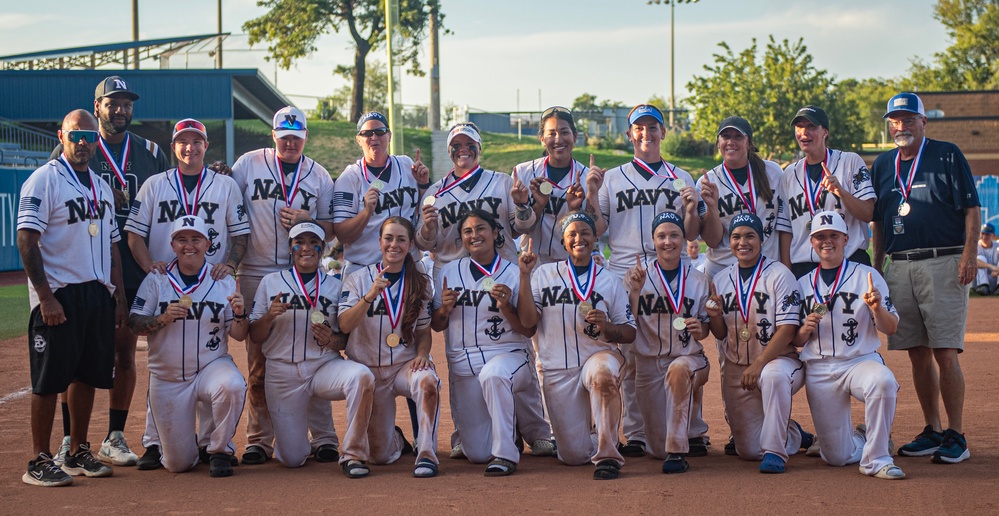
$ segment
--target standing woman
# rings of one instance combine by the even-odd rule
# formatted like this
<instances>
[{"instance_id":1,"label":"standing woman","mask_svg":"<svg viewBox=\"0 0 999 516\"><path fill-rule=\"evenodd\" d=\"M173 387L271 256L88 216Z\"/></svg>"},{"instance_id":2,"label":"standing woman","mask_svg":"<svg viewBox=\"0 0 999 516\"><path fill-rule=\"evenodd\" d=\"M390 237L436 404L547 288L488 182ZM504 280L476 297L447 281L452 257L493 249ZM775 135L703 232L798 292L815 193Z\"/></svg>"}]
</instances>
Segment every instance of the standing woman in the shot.
<instances>
[{"instance_id":1,"label":"standing woman","mask_svg":"<svg viewBox=\"0 0 999 516\"><path fill-rule=\"evenodd\" d=\"M765 161L758 154L752 139L753 129L749 122L742 117L732 116L722 121L717 132L717 148L723 159L722 163L704 174L698 183L701 195L707 209L701 224L701 235L707 245L706 255L708 262L704 271L710 278L725 268L737 262L730 249L728 229L734 216L743 213L752 213L763 221L762 254L771 260L779 260L779 240L774 233L777 215L776 190L782 174L781 166L771 161Z\"/></svg>"},{"instance_id":2,"label":"standing woman","mask_svg":"<svg viewBox=\"0 0 999 516\"><path fill-rule=\"evenodd\" d=\"M791 342L796 334L801 297L793 273L779 262L762 256L761 251L763 228L761 218L752 214L739 214L733 218L729 229L731 250L738 262L723 270L714 277L711 296L706 305L711 331L724 355L721 360L722 395L727 419L731 427L738 455L746 460L761 460L760 473L783 473L788 456L811 445L812 435L803 432L796 422L790 419L792 395L803 387L805 371Z\"/></svg>"},{"instance_id":3,"label":"standing woman","mask_svg":"<svg viewBox=\"0 0 999 516\"><path fill-rule=\"evenodd\" d=\"M632 349L636 356L636 396L642 413L650 454L665 461L662 466L663 473L683 473L689 468L684 456L692 449L688 438L692 420L700 415L694 411L699 408L695 394L708 381L709 365L700 342L708 337L708 318L704 308L709 292L710 280L690 264L681 263L681 252L685 245L684 222L679 216L671 212L662 212L652 220L652 235L657 253L655 261L646 261L636 256L636 264L627 275L630 305L643 338L637 339Z\"/></svg>"},{"instance_id":4,"label":"standing woman","mask_svg":"<svg viewBox=\"0 0 999 516\"><path fill-rule=\"evenodd\" d=\"M413 260L412 252L416 230L408 219L392 216L382 223L379 236L381 257L379 261L349 275L345 282L339 312L340 329L349 335L345 350L348 358L366 366L375 377L370 421L366 429L371 461L376 464L391 464L405 454L412 453L412 448L395 425L397 395L413 399L417 407L418 428L416 465L414 471L415 477L435 477L438 470L438 460L436 455L440 384L430 353L432 343L429 306L432 298L432 284L425 270ZM353 474L345 467L348 477Z\"/></svg>"},{"instance_id":5,"label":"standing woman","mask_svg":"<svg viewBox=\"0 0 999 516\"><path fill-rule=\"evenodd\" d=\"M464 455L473 463L489 463L485 476L506 476L514 472L521 456L515 444L518 426L534 451L550 445L551 428L543 418L540 388L534 370L529 338L536 328L522 326L515 304L519 293L519 266L503 259L497 253L497 241L501 238L496 221L483 210L472 210L459 223L463 243L470 256L449 263L442 269L435 295L432 329L446 333L452 409Z\"/></svg>"},{"instance_id":6,"label":"standing woman","mask_svg":"<svg viewBox=\"0 0 999 516\"><path fill-rule=\"evenodd\" d=\"M625 460L617 448L621 411L620 384L624 358L617 343L630 343L635 340L636 330L621 279L593 262L591 254L596 240L595 221L588 213L574 212L561 219L562 243L569 251L570 259L534 267L538 258L531 245L520 257L520 286L518 312L522 324L527 327L538 325L539 338L538 357L541 365L545 398L558 448L557 455L567 465L595 464L594 480L617 479Z\"/></svg>"},{"instance_id":7,"label":"standing woman","mask_svg":"<svg viewBox=\"0 0 999 516\"><path fill-rule=\"evenodd\" d=\"M347 476L362 476L367 474L368 445L365 430L369 419L374 378L364 365L341 358L339 351L343 346L343 337L336 325L337 304L341 294L341 282L318 269L325 244L325 231L314 221L296 223L289 231L289 250L292 268L264 276L257 289L251 316L250 339L262 343L262 351L267 363L265 382L266 400L275 435L274 456L287 467L298 467L304 464L311 450L308 434L310 400L347 400L347 428L337 450L334 443L322 444L331 448L327 453L337 457Z\"/></svg>"}]
</instances>

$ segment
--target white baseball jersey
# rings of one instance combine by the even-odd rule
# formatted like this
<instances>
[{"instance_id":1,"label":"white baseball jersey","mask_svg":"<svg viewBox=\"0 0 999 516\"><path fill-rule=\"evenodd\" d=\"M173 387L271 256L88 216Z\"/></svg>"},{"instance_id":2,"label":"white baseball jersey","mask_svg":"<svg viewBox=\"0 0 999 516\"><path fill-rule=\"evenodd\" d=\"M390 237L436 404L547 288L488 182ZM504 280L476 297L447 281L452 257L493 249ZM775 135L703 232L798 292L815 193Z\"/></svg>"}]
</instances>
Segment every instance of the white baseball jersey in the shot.
<instances>
[{"instance_id":1,"label":"white baseball jersey","mask_svg":"<svg viewBox=\"0 0 999 516\"><path fill-rule=\"evenodd\" d=\"M693 338L687 329L680 331L675 330L672 325L675 318L680 317L684 319L693 317L707 323L708 317L704 307L709 291L710 280L706 276L689 265L680 264L685 276L680 314L676 315L669 299L670 295L666 290L659 275L659 266L657 260L653 259L645 263L646 278L639 295L638 306L633 306L632 310L641 336L631 347L631 352L647 357L669 356L673 357L703 354L703 346ZM679 274L669 282L673 295L679 295Z\"/></svg>"},{"instance_id":2,"label":"white baseball jersey","mask_svg":"<svg viewBox=\"0 0 999 516\"><path fill-rule=\"evenodd\" d=\"M981 240L976 247L978 260L993 266L999 265L999 242L993 240L992 245L987 248L982 247ZM980 268L977 271L976 280L973 286L995 284L996 278L991 275L990 269Z\"/></svg>"},{"instance_id":3,"label":"white baseball jersey","mask_svg":"<svg viewBox=\"0 0 999 516\"><path fill-rule=\"evenodd\" d=\"M439 211L439 227L436 241L429 247L420 247L436 253L436 266L440 267L449 262L468 255L461 241L458 220L472 209L480 209L494 216L500 227L500 233L505 241L503 246L499 248L500 255L507 261L516 262L518 258L513 232L516 215L513 202L510 197L513 181L512 176L490 170L480 169L475 175L460 185L440 194L440 191L455 180L453 172L436 182L427 190L426 195L434 195L436 200L434 205ZM423 227L425 221L421 219L417 232Z\"/></svg>"},{"instance_id":4,"label":"white baseball jersey","mask_svg":"<svg viewBox=\"0 0 999 516\"><path fill-rule=\"evenodd\" d=\"M588 358L599 351L606 350L618 351L617 344L608 342L594 325L586 322L578 309L579 300L571 287L569 275L575 273L565 260L543 265L534 270L531 282L534 300L540 314L538 326L538 358L542 371L581 368ZM606 312L610 323L636 326L621 279L603 268L593 264L597 269L594 287L589 301L594 308ZM586 278L580 278L585 284Z\"/></svg>"},{"instance_id":5,"label":"white baseball jersey","mask_svg":"<svg viewBox=\"0 0 999 516\"><path fill-rule=\"evenodd\" d=\"M779 203L778 207L777 228L780 232L791 233L790 259L792 263L818 262L820 260L811 247L808 230L812 217L806 198L806 187L807 175L804 158L791 164L785 169L778 188ZM855 153L830 149L826 166L837 179L842 187L859 200L874 200L876 196L871 181L871 175L863 159ZM840 213L844 218L848 229L849 241L844 253L848 257L858 250L867 249L869 232L868 224L853 217L844 207L839 199L823 189L814 211L831 210Z\"/></svg>"},{"instance_id":6,"label":"white baseball jersey","mask_svg":"<svg viewBox=\"0 0 999 516\"><path fill-rule=\"evenodd\" d=\"M607 267L611 271L622 277L635 262L635 255L650 259L656 255L652 235L651 222L658 213L669 211L684 217L683 201L678 190L673 187L673 179L667 177L671 171L688 186L695 186L689 173L664 161L658 175L654 176L639 168L631 161L606 172L598 196L600 211L608 227L607 231L611 252ZM697 201L699 213L703 214L704 209L698 193ZM681 253L685 260L687 256L685 248Z\"/></svg>"},{"instance_id":7,"label":"white baseball jersey","mask_svg":"<svg viewBox=\"0 0 999 516\"><path fill-rule=\"evenodd\" d=\"M569 212L569 208L565 198L566 192L578 175L578 181L586 194L586 179L589 169L573 159L570 172L554 185L547 204L544 208L542 217L526 236L533 239L534 246L533 250L538 256L540 264L568 259L569 255L561 243L562 234L557 222ZM514 168L513 173L528 189L531 181L538 177L547 178L546 158L539 158L532 161L519 164ZM532 193L530 201L531 207L536 203Z\"/></svg>"},{"instance_id":8,"label":"white baseball jersey","mask_svg":"<svg viewBox=\"0 0 999 516\"><path fill-rule=\"evenodd\" d=\"M115 288L111 281L111 245L121 239L116 222L112 191L109 185L90 169L88 171L92 188L88 188L80 182L76 173L63 158L49 161L34 171L21 187L17 218L17 230L33 230L40 233L39 246L48 283L53 292L66 285L100 281L113 294ZM32 309L40 303L33 283L28 281L29 303ZM91 222L96 224L98 232L93 238L88 231Z\"/></svg>"},{"instance_id":9,"label":"white baseball jersey","mask_svg":"<svg viewBox=\"0 0 999 516\"><path fill-rule=\"evenodd\" d=\"M708 260L720 266L728 266L737 262L731 252L729 231L732 218L736 215L744 213L754 213L743 200L750 197L749 181L752 177L752 171L744 183L735 183L721 164L706 172L697 185L698 193L701 188L701 181L707 181L717 185L719 193L718 206L719 215L723 228L723 238L717 247L707 249L706 254ZM782 174L781 166L771 161L764 161L766 174L773 195L769 203L765 202L758 193L759 188L754 185L755 203L755 214L762 220L764 227L763 231L762 254L772 260L779 260L779 240L776 230L778 195L777 191Z\"/></svg>"},{"instance_id":10,"label":"white baseball jersey","mask_svg":"<svg viewBox=\"0 0 999 516\"><path fill-rule=\"evenodd\" d=\"M868 290L868 273L873 273L874 286L882 295L881 304L897 318L897 313L891 301L888 287L884 279L871 267L858 263L846 261L838 285L834 279L833 286L825 282L818 268L798 280L798 285L802 298L800 313L800 322L822 301L816 300L815 292L816 278L818 294L824 301L832 293L832 298L826 305L829 311L825 314L800 353L802 362L828 357L845 359L875 353L881 346L873 314L864 302L863 296ZM833 294L832 291L834 284L837 288Z\"/></svg>"},{"instance_id":11,"label":"white baseball jersey","mask_svg":"<svg viewBox=\"0 0 999 516\"><path fill-rule=\"evenodd\" d=\"M149 349L148 370L159 379L177 382L190 380L212 361L228 354L228 334L233 315L228 299L235 291L235 280L228 276L216 281L207 273L198 287L188 294L194 302L185 319L174 321L148 337ZM164 313L171 302L175 302L183 295L176 291L165 274L148 274L141 284L131 307L131 313L146 316L158 316ZM176 265L172 264L170 271L178 281L182 280Z\"/></svg>"},{"instance_id":12,"label":"white baseball jersey","mask_svg":"<svg viewBox=\"0 0 999 516\"><path fill-rule=\"evenodd\" d=\"M390 366L407 362L416 357L417 344L400 339L400 344L394 348L389 346L386 339L392 332L402 338L401 326L404 313L399 315L398 327L392 328L384 295L380 295L367 309L364 319L349 335L345 351L348 358L359 363L372 367ZM351 273L345 280L339 304L339 315L361 301L361 297L368 293L378 273L380 262ZM420 314L415 323L415 329L420 330L430 326L431 278L417 261L415 273L427 276L427 291L418 293L404 292L404 300L419 295L422 304ZM395 281L385 291L391 290L394 295L398 286ZM415 272L407 269L407 274Z\"/></svg>"},{"instance_id":13,"label":"white baseball jersey","mask_svg":"<svg viewBox=\"0 0 999 516\"><path fill-rule=\"evenodd\" d=\"M176 168L151 176L141 187L133 203L125 230L147 239L150 258L154 261L169 262L177 256L170 246L173 223L178 218L186 215L196 201L198 203L191 213L204 219L208 228L208 237L212 242L204 258L211 264L224 262L227 257L230 237L250 233L250 225L244 213L243 200L232 178L205 169L205 175L199 186L187 191Z\"/></svg>"},{"instance_id":14,"label":"white baseball jersey","mask_svg":"<svg viewBox=\"0 0 999 516\"><path fill-rule=\"evenodd\" d=\"M760 355L777 330L777 326L788 325L799 326L799 309L801 299L796 280L790 270L778 261L760 257L764 261L761 273L749 306L748 323L751 333L751 339L746 343L739 339L739 331L748 325L743 321L738 304L739 289L738 285L739 267L738 263L730 266L714 277L715 292L722 298L722 308L728 336L723 340L716 339L720 349L724 351L725 362L744 366L748 365ZM750 277L744 284L748 289L754 278Z\"/></svg>"},{"instance_id":15,"label":"white baseball jersey","mask_svg":"<svg viewBox=\"0 0 999 516\"><path fill-rule=\"evenodd\" d=\"M303 293L298 284L294 270L290 269L268 274L262 279L256 293L250 318L251 322L260 319L268 310L273 299L280 294L282 301L291 305L285 313L274 319L270 336L261 344L263 353L267 360L280 360L285 362L296 363L319 358L336 352L319 345L311 330L310 313L314 309L310 307L307 297L316 300L316 282L319 282L318 302L315 309L320 310L326 317L326 321L335 331L339 331L336 315L338 302L342 285L340 281L319 271L315 278L305 284L307 294Z\"/></svg>"},{"instance_id":16,"label":"white baseball jersey","mask_svg":"<svg viewBox=\"0 0 999 516\"><path fill-rule=\"evenodd\" d=\"M292 199L292 208L308 211L315 220L328 222L333 220L332 205L334 183L326 169L310 158L303 156L300 169L298 188L293 190L293 174L285 175L276 160L274 149L260 149L243 154L232 166L232 178L236 183L246 216L252 231L249 236L247 250L240 264L239 270L241 274L260 276L289 268L291 263L288 247L288 231L278 220L277 213L285 205L285 190Z\"/></svg>"},{"instance_id":17,"label":"white baseball jersey","mask_svg":"<svg viewBox=\"0 0 999 516\"><path fill-rule=\"evenodd\" d=\"M344 244L344 261L363 266L378 262L381 258L378 235L379 230L383 222L390 217L398 216L411 221L415 226L418 221L420 196L417 182L411 173L413 162L408 156L390 156L387 162L387 167L378 178L386 185L380 192L374 213L369 220L362 235L353 242ZM333 198L333 223L342 223L354 217L365 208L363 199L374 177L369 175L366 179L360 160L347 166L335 182Z\"/></svg>"},{"instance_id":18,"label":"white baseball jersey","mask_svg":"<svg viewBox=\"0 0 999 516\"><path fill-rule=\"evenodd\" d=\"M482 285L483 279L490 278L497 284L506 285L512 289L511 299L516 300L519 293L519 266L499 258L498 270L491 276L486 276L466 257L449 263L443 267L435 285L434 307L440 306L442 298L443 280L447 279L449 289L458 292L458 298L449 316L449 325L445 332L446 351L452 373L461 376L477 376L487 361L498 354L516 351L526 351L529 345L529 338L515 332L505 317L496 306L496 301ZM491 264L482 264L487 270Z\"/></svg>"}]
</instances>

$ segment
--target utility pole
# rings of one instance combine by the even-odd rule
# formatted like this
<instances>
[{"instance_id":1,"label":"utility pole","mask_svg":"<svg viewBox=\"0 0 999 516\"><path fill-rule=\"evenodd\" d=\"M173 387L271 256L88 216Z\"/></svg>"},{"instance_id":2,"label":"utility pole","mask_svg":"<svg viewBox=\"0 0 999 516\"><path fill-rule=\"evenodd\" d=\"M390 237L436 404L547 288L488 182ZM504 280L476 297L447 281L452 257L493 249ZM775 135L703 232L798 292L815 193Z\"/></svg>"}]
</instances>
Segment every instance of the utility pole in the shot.
<instances>
[{"instance_id":1,"label":"utility pole","mask_svg":"<svg viewBox=\"0 0 999 516\"><path fill-rule=\"evenodd\" d=\"M216 69L222 69L223 65L222 56L222 43L223 39L222 36L217 36L217 45L215 59ZM217 34L222 34L222 0L217 0Z\"/></svg>"},{"instance_id":2,"label":"utility pole","mask_svg":"<svg viewBox=\"0 0 999 516\"><path fill-rule=\"evenodd\" d=\"M432 0L429 2L430 8L430 51L431 59L430 86L431 92L428 113L428 125L431 130L440 130L440 85L439 50L439 4L437 0Z\"/></svg>"},{"instance_id":3,"label":"utility pole","mask_svg":"<svg viewBox=\"0 0 999 516\"><path fill-rule=\"evenodd\" d=\"M138 0L132 0L132 41L135 42L139 40L139 29L138 6ZM132 69L139 69L139 50L137 47L132 49Z\"/></svg>"}]
</instances>

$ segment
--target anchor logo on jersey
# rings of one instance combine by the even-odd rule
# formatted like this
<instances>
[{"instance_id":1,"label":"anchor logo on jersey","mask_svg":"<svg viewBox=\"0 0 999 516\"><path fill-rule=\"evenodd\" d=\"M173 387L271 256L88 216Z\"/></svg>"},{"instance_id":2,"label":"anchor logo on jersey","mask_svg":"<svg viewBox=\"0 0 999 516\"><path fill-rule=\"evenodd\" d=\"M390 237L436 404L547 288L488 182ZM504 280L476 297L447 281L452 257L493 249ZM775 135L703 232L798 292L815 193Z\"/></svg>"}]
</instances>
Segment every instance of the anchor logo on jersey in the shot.
<instances>
[{"instance_id":1,"label":"anchor logo on jersey","mask_svg":"<svg viewBox=\"0 0 999 516\"><path fill-rule=\"evenodd\" d=\"M769 320L764 318L759 321L756 325L762 330L756 335L761 344L766 344L772 339L773 335L772 333L768 333L768 331L773 325Z\"/></svg>"},{"instance_id":2,"label":"anchor logo on jersey","mask_svg":"<svg viewBox=\"0 0 999 516\"><path fill-rule=\"evenodd\" d=\"M774 227L774 223L776 218L776 210L770 213L765 222L764 233L764 237L768 238L772 235Z\"/></svg>"},{"instance_id":3,"label":"anchor logo on jersey","mask_svg":"<svg viewBox=\"0 0 999 516\"><path fill-rule=\"evenodd\" d=\"M847 333L841 334L841 338L849 347L855 344L857 337L856 329L859 323L856 319L851 318L842 325L847 329Z\"/></svg>"},{"instance_id":4,"label":"anchor logo on jersey","mask_svg":"<svg viewBox=\"0 0 999 516\"><path fill-rule=\"evenodd\" d=\"M893 311L894 307L890 296L886 296L884 299L885 308L889 311Z\"/></svg>"},{"instance_id":5,"label":"anchor logo on jersey","mask_svg":"<svg viewBox=\"0 0 999 516\"><path fill-rule=\"evenodd\" d=\"M215 241L220 234L213 228L208 228L208 236L211 243L209 248L206 253L206 256L212 256L221 248L221 243Z\"/></svg>"},{"instance_id":6,"label":"anchor logo on jersey","mask_svg":"<svg viewBox=\"0 0 999 516\"><path fill-rule=\"evenodd\" d=\"M854 176L852 181L855 189L859 189L863 182L868 181L871 179L870 173L866 166L862 166L858 172Z\"/></svg>"},{"instance_id":7,"label":"anchor logo on jersey","mask_svg":"<svg viewBox=\"0 0 999 516\"><path fill-rule=\"evenodd\" d=\"M499 326L503 321L503 319L497 316L493 316L486 321L492 325L483 332L493 341L498 341L501 336L507 332L505 328L500 330Z\"/></svg>"},{"instance_id":8,"label":"anchor logo on jersey","mask_svg":"<svg viewBox=\"0 0 999 516\"><path fill-rule=\"evenodd\" d=\"M212 337L206 344L206 348L211 351L215 351L219 348L221 341L217 334L218 334L221 328L217 327L208 334Z\"/></svg>"},{"instance_id":9,"label":"anchor logo on jersey","mask_svg":"<svg viewBox=\"0 0 999 516\"><path fill-rule=\"evenodd\" d=\"M781 311L785 311L791 306L800 306L802 300L798 291L796 290L789 295L784 297L781 307Z\"/></svg>"},{"instance_id":10,"label":"anchor logo on jersey","mask_svg":"<svg viewBox=\"0 0 999 516\"><path fill-rule=\"evenodd\" d=\"M682 347L687 348L691 340L691 335L688 329L686 328L678 334L678 339L681 343ZM689 313L688 316L689 318Z\"/></svg>"},{"instance_id":11,"label":"anchor logo on jersey","mask_svg":"<svg viewBox=\"0 0 999 516\"><path fill-rule=\"evenodd\" d=\"M238 220L243 220L245 216L245 211L244 204L240 203L241 204L238 204L236 209L237 213Z\"/></svg>"}]
</instances>

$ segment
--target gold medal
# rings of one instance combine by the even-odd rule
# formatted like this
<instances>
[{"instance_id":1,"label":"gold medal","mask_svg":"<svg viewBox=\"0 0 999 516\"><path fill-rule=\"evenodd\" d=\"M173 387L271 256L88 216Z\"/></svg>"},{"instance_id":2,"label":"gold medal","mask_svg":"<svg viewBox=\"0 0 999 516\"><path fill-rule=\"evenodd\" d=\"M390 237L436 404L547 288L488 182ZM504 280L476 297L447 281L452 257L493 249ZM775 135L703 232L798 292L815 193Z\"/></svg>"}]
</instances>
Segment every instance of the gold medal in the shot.
<instances>
[{"instance_id":1,"label":"gold medal","mask_svg":"<svg viewBox=\"0 0 999 516\"><path fill-rule=\"evenodd\" d=\"M322 324L326 319L324 314L319 310L313 310L310 314L310 319L311 323L316 324Z\"/></svg>"},{"instance_id":2,"label":"gold medal","mask_svg":"<svg viewBox=\"0 0 999 516\"><path fill-rule=\"evenodd\" d=\"M587 301L579 303L578 308L579 314L585 318L588 313L593 309L593 305Z\"/></svg>"},{"instance_id":3,"label":"gold medal","mask_svg":"<svg viewBox=\"0 0 999 516\"><path fill-rule=\"evenodd\" d=\"M739 331L739 339L744 342L749 342L752 336L752 332L750 330L748 326L742 327Z\"/></svg>"},{"instance_id":4,"label":"gold medal","mask_svg":"<svg viewBox=\"0 0 999 516\"><path fill-rule=\"evenodd\" d=\"M494 288L495 284L495 282L492 278L486 277L488 278L483 279L481 283L481 286L484 291L490 291Z\"/></svg>"},{"instance_id":5,"label":"gold medal","mask_svg":"<svg viewBox=\"0 0 999 516\"><path fill-rule=\"evenodd\" d=\"M401 341L400 336L394 333L390 333L386 338L386 342L389 347L392 348L398 347Z\"/></svg>"},{"instance_id":6,"label":"gold medal","mask_svg":"<svg viewBox=\"0 0 999 516\"><path fill-rule=\"evenodd\" d=\"M189 295L185 295L181 297L180 296L178 304L186 309L192 308L193 304L193 299Z\"/></svg>"},{"instance_id":7,"label":"gold medal","mask_svg":"<svg viewBox=\"0 0 999 516\"><path fill-rule=\"evenodd\" d=\"M810 220L806 222L806 224L805 228L806 232L810 232L812 225L812 221Z\"/></svg>"},{"instance_id":8,"label":"gold medal","mask_svg":"<svg viewBox=\"0 0 999 516\"><path fill-rule=\"evenodd\" d=\"M681 179L682 178L678 178L673 180L672 185L674 189L678 191L686 187L687 186L685 180Z\"/></svg>"},{"instance_id":9,"label":"gold medal","mask_svg":"<svg viewBox=\"0 0 999 516\"><path fill-rule=\"evenodd\" d=\"M124 197L125 203L128 204L130 200L130 195L127 189L128 188L125 188L121 190L121 191Z\"/></svg>"},{"instance_id":10,"label":"gold medal","mask_svg":"<svg viewBox=\"0 0 999 516\"><path fill-rule=\"evenodd\" d=\"M422 203L425 206L430 206L434 205L436 201L436 197L432 195L425 197Z\"/></svg>"},{"instance_id":11,"label":"gold medal","mask_svg":"<svg viewBox=\"0 0 999 516\"><path fill-rule=\"evenodd\" d=\"M546 181L539 184L539 189L540 193L547 196L552 194L553 190L552 184Z\"/></svg>"},{"instance_id":12,"label":"gold medal","mask_svg":"<svg viewBox=\"0 0 999 516\"><path fill-rule=\"evenodd\" d=\"M376 190L380 191L384 189L386 185L385 184L382 180L376 179L375 180L371 182L371 187Z\"/></svg>"},{"instance_id":13,"label":"gold medal","mask_svg":"<svg viewBox=\"0 0 999 516\"><path fill-rule=\"evenodd\" d=\"M674 329L678 331L682 331L686 329L686 324L685 320L681 317L677 317L673 319L672 325Z\"/></svg>"},{"instance_id":14,"label":"gold medal","mask_svg":"<svg viewBox=\"0 0 999 516\"><path fill-rule=\"evenodd\" d=\"M812 313L818 314L820 317L825 315L828 313L828 309L826 305L822 303L816 303L812 309Z\"/></svg>"},{"instance_id":15,"label":"gold medal","mask_svg":"<svg viewBox=\"0 0 999 516\"><path fill-rule=\"evenodd\" d=\"M99 232L99 228L96 222L91 222L88 227L88 232L91 237L95 237L97 236Z\"/></svg>"},{"instance_id":16,"label":"gold medal","mask_svg":"<svg viewBox=\"0 0 999 516\"><path fill-rule=\"evenodd\" d=\"M911 210L911 206L909 203L905 202L899 206L898 211L898 215L901 216L905 216L909 214Z\"/></svg>"}]
</instances>

